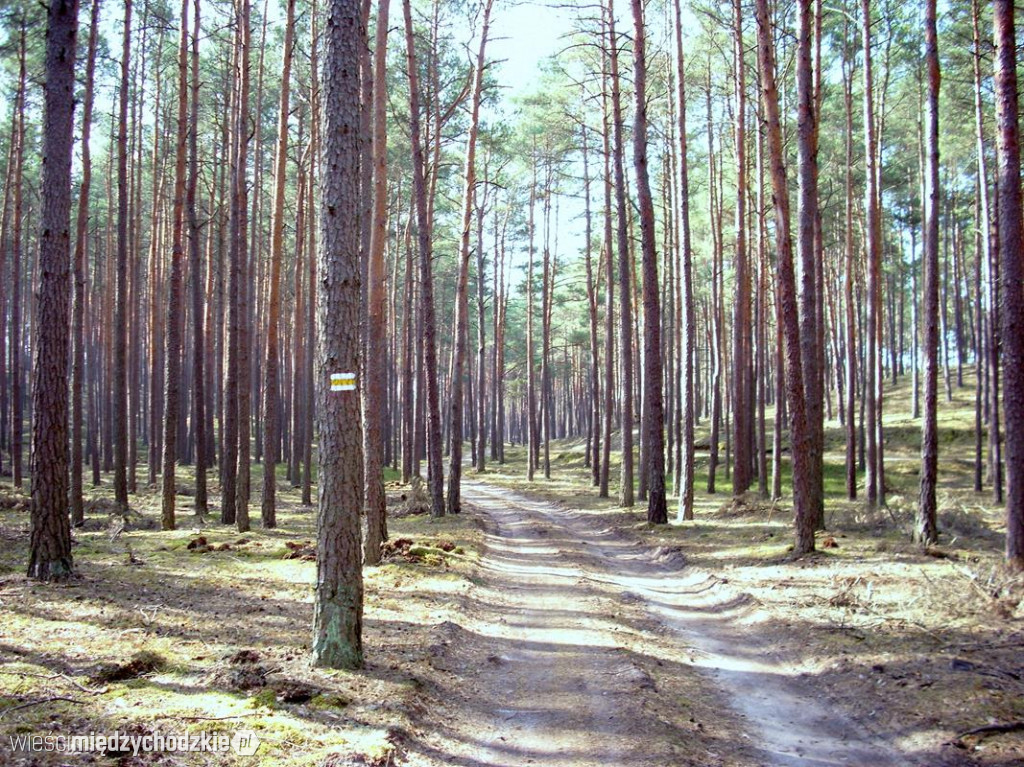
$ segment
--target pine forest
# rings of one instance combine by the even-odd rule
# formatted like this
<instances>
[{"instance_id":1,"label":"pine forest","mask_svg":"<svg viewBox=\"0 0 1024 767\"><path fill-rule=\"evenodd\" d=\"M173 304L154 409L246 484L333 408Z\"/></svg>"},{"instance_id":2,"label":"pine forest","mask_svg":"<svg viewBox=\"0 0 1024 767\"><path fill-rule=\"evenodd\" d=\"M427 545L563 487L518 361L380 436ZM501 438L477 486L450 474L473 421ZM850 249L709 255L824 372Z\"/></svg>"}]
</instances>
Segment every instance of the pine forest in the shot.
<instances>
[{"instance_id":1,"label":"pine forest","mask_svg":"<svg viewBox=\"0 0 1024 767\"><path fill-rule=\"evenodd\" d=\"M1008 767L1024 763L1024 225L1019 94L1024 50L1008 0L27 0L0 1L0 765L147 765L679 767Z\"/></svg>"}]
</instances>

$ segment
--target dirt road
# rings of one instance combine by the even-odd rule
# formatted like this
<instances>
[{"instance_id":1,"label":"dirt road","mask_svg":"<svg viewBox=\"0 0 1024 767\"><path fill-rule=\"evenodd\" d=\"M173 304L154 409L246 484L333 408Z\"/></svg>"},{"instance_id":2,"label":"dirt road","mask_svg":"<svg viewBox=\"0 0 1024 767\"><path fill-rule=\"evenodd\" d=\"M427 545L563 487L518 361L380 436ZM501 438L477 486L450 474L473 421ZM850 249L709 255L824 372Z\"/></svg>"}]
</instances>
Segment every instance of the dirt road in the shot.
<instances>
[{"instance_id":1,"label":"dirt road","mask_svg":"<svg viewBox=\"0 0 1024 767\"><path fill-rule=\"evenodd\" d=\"M688 572L678 554L648 549L596 524L588 515L480 483L465 483L464 500L485 528L487 546L476 584L462 600L457 619L437 626L429 660L436 673L431 734L407 752L411 763L442 763L473 767L532 764L565 767L632 765L801 765L887 766L916 763L816 696L812 681L796 675L784 661L772 657L766 644L741 620L751 607L710 574Z\"/></svg>"}]
</instances>

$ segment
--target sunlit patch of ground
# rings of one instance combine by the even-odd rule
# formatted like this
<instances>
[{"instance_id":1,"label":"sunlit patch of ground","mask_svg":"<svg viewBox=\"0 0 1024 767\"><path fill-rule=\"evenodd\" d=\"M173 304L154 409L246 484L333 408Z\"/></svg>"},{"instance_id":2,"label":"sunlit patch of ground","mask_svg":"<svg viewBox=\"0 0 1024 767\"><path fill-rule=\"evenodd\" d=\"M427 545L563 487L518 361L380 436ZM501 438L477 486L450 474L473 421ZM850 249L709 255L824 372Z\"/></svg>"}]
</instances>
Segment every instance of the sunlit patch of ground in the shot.
<instances>
[{"instance_id":1,"label":"sunlit patch of ground","mask_svg":"<svg viewBox=\"0 0 1024 767\"><path fill-rule=\"evenodd\" d=\"M1024 577L1007 572L1002 564L1005 529L1004 511L993 504L987 479L984 493L973 493L974 449L974 381L968 373L964 388L956 388L954 371L952 404L946 402L940 380L939 546L925 554L909 539L919 487L920 423L911 418L908 382L886 392L887 506L873 510L845 499L844 434L837 418L827 424L826 487L827 530L818 535L819 554L791 562L792 526L788 495L777 502L760 500L755 491L736 503L724 468L725 436L721 447L717 495L706 494L708 451L697 449L695 521L654 528L646 524L644 502L627 511L617 507L619 471L615 452L612 459L610 500L599 500L584 460L584 441L560 441L552 444L552 480L538 471L532 484L525 482L525 448L506 448L507 465L489 467L486 481L582 510L597 527L611 527L654 546L678 550L690 566L713 575L721 588L743 596L747 605L735 619L771 644L831 700L886 734L909 753L931 754L936 762L999 765L1024 763L1024 737L1020 732L984 733L951 743L958 734L981 726L1024 721ZM697 444L707 439L707 422L698 427ZM784 462L784 494L789 490L788 453Z\"/></svg>"},{"instance_id":2,"label":"sunlit patch of ground","mask_svg":"<svg viewBox=\"0 0 1024 767\"><path fill-rule=\"evenodd\" d=\"M466 517L432 521L423 515L390 520L391 535L429 546L456 544L463 556L434 556L425 561L399 556L366 571L365 641L368 661L365 671L343 672L310 668L309 655L315 564L304 545L315 540L314 511L298 504L298 493L281 483L277 530L259 529L259 498L253 498L253 531L241 534L214 521L200 526L190 511L191 497L179 495L179 530L159 531L159 495L145 491L131 500L137 516L118 534L102 503L89 514L85 528L73 532L75 565L79 576L66 585L42 585L24 579L30 519L9 486L0 486L5 497L0 522L0 764L38 765L115 763L102 755L13 752L8 738L29 734L232 732L250 729L261 739L259 765L320 765L329 757L339 766L357 758L368 764L391 764L400 757L402 737L418 728L422 681L419 675L431 626L450 617L456 595L467 587L479 533ZM254 764L253 758L231 754L118 755L119 764ZM126 680L102 681L103 671L129 663L141 653L155 654L158 666ZM251 662L237 662L240 651L256 651ZM206 546L188 546L202 536ZM103 500L105 489L92 492Z\"/></svg>"}]
</instances>

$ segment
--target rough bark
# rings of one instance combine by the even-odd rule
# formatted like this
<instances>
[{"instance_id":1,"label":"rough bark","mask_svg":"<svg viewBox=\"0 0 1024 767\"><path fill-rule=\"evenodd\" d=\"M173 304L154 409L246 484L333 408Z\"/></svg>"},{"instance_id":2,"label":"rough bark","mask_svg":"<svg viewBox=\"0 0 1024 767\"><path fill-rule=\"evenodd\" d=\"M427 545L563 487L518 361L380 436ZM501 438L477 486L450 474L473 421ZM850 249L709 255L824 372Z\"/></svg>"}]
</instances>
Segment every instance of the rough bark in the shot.
<instances>
[{"instance_id":1,"label":"rough bark","mask_svg":"<svg viewBox=\"0 0 1024 767\"><path fill-rule=\"evenodd\" d=\"M614 170L616 205L618 282L619 286L619 314L621 401L620 433L621 437L621 481L619 501L622 507L632 507L634 503L633 408L634 387L630 253L629 246L624 164L623 116L622 112L618 58L618 40L615 28L614 0L608 0L607 19L608 37L609 73L611 88L613 139L612 155Z\"/></svg>"},{"instance_id":2,"label":"rough bark","mask_svg":"<svg viewBox=\"0 0 1024 767\"><path fill-rule=\"evenodd\" d=\"M67 579L73 567L67 502L68 484L68 364L70 349L71 250L70 243L71 170L78 1L74 0L52 0L47 9L46 56L46 78L43 124L43 152L39 230L40 285L38 294L33 396L33 433L31 459L31 529L28 577L46 581Z\"/></svg>"},{"instance_id":3,"label":"rough bark","mask_svg":"<svg viewBox=\"0 0 1024 767\"><path fill-rule=\"evenodd\" d=\"M799 556L814 550L813 474L809 464L811 435L806 416L805 394L803 385L799 319L792 248L788 192L782 138L772 33L767 0L756 0L758 55L761 71L762 102L765 115L769 160L776 218L776 239L778 279L777 287L785 346L785 384L789 410L793 475L793 496L795 511L795 538L793 554Z\"/></svg>"},{"instance_id":4,"label":"rough bark","mask_svg":"<svg viewBox=\"0 0 1024 767\"><path fill-rule=\"evenodd\" d=\"M611 169L611 143L610 108L607 88L602 88L602 148L604 164L604 240L602 250L606 277L605 300L605 333L603 439L601 450L601 464L599 498L609 498L610 462L613 420L615 380L614 349L615 340L614 309L614 291L615 279L612 210L613 180ZM603 81L607 81L607 67L606 58L602 61Z\"/></svg>"},{"instance_id":5,"label":"rough bark","mask_svg":"<svg viewBox=\"0 0 1024 767\"><path fill-rule=\"evenodd\" d=\"M88 240L89 200L91 185L91 163L90 140L94 98L95 65L98 35L100 0L92 0L86 66L81 141L82 178L79 190L74 257L74 290L72 316L73 350L71 392L72 419L71 423L70 498L72 525L81 525L84 520L83 495L83 444L85 356L85 313Z\"/></svg>"},{"instance_id":6,"label":"rough bark","mask_svg":"<svg viewBox=\"0 0 1024 767\"><path fill-rule=\"evenodd\" d=\"M866 169L865 204L866 272L865 405L865 426L867 446L866 473L866 495L869 506L884 503L883 447L879 440L880 433L878 427L881 422L883 376L881 371L882 361L881 316L881 281L882 235L878 188L878 154L874 97L873 65L871 47L871 0L862 0L862 37L864 60L864 85L863 92Z\"/></svg>"},{"instance_id":7,"label":"rough bark","mask_svg":"<svg viewBox=\"0 0 1024 767\"><path fill-rule=\"evenodd\" d=\"M920 496L915 523L914 539L926 547L937 542L937 521L936 489L938 454L937 401L939 322L939 275L938 266L939 224L939 98L940 75L936 22L936 0L925 0L925 63L928 81L925 136L924 255L923 338L924 352L924 409L922 425Z\"/></svg>"},{"instance_id":8,"label":"rough bark","mask_svg":"<svg viewBox=\"0 0 1024 767\"><path fill-rule=\"evenodd\" d=\"M681 334L682 346L681 357L682 377L682 426L678 493L679 497L678 516L685 521L693 518L694 466L694 350L696 338L691 233L689 207L690 194L686 108L685 68L682 32L682 13L680 0L675 0L674 18L677 61L679 168L679 194L682 259L680 269L681 288L680 293L683 327L676 330Z\"/></svg>"},{"instance_id":9,"label":"rough bark","mask_svg":"<svg viewBox=\"0 0 1024 767\"><path fill-rule=\"evenodd\" d=\"M274 194L271 218L271 242L269 288L267 312L268 321L265 348L263 431L263 474L261 520L263 528L276 528L276 468L281 424L277 400L279 385L279 327L281 307L280 286L283 255L284 213L287 171L288 125L291 64L294 36L295 0L288 0L286 8L286 22L282 66L274 172Z\"/></svg>"},{"instance_id":10,"label":"rough bark","mask_svg":"<svg viewBox=\"0 0 1024 767\"><path fill-rule=\"evenodd\" d=\"M19 82L15 105L16 127L12 140L16 145L14 160L13 184L12 267L11 342L11 382L12 422L11 427L12 479L15 487L20 488L23 482L23 451L24 404L23 389L24 327L22 307L23 241L23 220L26 89L26 43L25 24L23 20L19 40Z\"/></svg>"},{"instance_id":11,"label":"rough bark","mask_svg":"<svg viewBox=\"0 0 1024 767\"><path fill-rule=\"evenodd\" d=\"M468 326L469 322L468 291L472 214L475 197L476 177L475 160L485 65L485 53L489 30L492 0L485 0L481 38L475 65L468 139L466 153L460 237L460 254L454 325L455 333L450 401L449 440L449 469L447 499L447 512L453 514L461 512L461 491L463 424L463 375L468 353Z\"/></svg>"},{"instance_id":12,"label":"rough bark","mask_svg":"<svg viewBox=\"0 0 1024 767\"><path fill-rule=\"evenodd\" d=\"M127 365L128 327L127 321L128 283L128 201L129 191L127 170L128 154L127 128L130 78L131 32L132 0L124 0L123 37L120 90L118 106L117 163L117 210L115 312L113 332L114 366L112 386L113 394L114 489L116 502L124 513L128 510L128 481L127 472L128 450L128 374Z\"/></svg>"},{"instance_id":13,"label":"rough bark","mask_svg":"<svg viewBox=\"0 0 1024 767\"><path fill-rule=\"evenodd\" d=\"M426 444L428 463L428 482L431 499L431 514L436 518L445 515L442 456L441 423L439 399L439 383L437 358L436 323L433 293L432 253L425 173L425 165L420 123L420 92L410 0L403 0L410 99L410 138L413 149L413 193L415 198L420 269L420 295L427 417Z\"/></svg>"},{"instance_id":14,"label":"rough bark","mask_svg":"<svg viewBox=\"0 0 1024 767\"><path fill-rule=\"evenodd\" d=\"M824 498L822 484L822 446L820 438L823 434L823 377L819 362L818 335L820 327L818 285L823 266L816 240L818 225L818 131L812 48L813 25L812 0L800 0L797 11L798 21L796 78L798 95L798 111L797 134L799 195L797 255L799 264L802 373L806 397L808 425L812 434L809 462L812 473L812 485L815 525L821 528L824 524Z\"/></svg>"},{"instance_id":15,"label":"rough bark","mask_svg":"<svg viewBox=\"0 0 1024 767\"><path fill-rule=\"evenodd\" d=\"M249 135L250 54L251 50L250 0L238 0L236 8L236 23L239 28L238 97L235 128L237 145L235 176L235 186L232 199L234 228L232 245L238 258L233 265L233 279L237 284L237 295L235 332L237 390L236 395L237 415L237 460L235 495L235 523L239 533L250 530L249 509L251 471L250 463L251 447L250 443L252 398L252 373L250 360L252 343L252 276L249 268L248 237L248 185L247 162Z\"/></svg>"},{"instance_id":16,"label":"rough bark","mask_svg":"<svg viewBox=\"0 0 1024 767\"><path fill-rule=\"evenodd\" d=\"M1012 0L995 0L993 17L995 44L995 87L999 201L998 226L1001 255L1001 308L1006 429L1006 556L1008 565L1014 570L1024 570L1024 225L1022 211L1016 58L1015 9Z\"/></svg>"},{"instance_id":17,"label":"rough bark","mask_svg":"<svg viewBox=\"0 0 1024 767\"><path fill-rule=\"evenodd\" d=\"M209 460L207 416L211 408L206 407L209 388L207 384L206 338L204 320L204 298L200 249L200 226L197 210L197 188L199 175L198 152L198 105L200 89L199 54L200 19L200 0L193 0L193 24L191 48L191 94L189 124L189 167L185 201L189 238L189 271L192 282L193 346L192 388L193 392L193 424L195 447L195 490L194 507L198 519L205 519L208 509L207 468Z\"/></svg>"},{"instance_id":18,"label":"rough bark","mask_svg":"<svg viewBox=\"0 0 1024 767\"><path fill-rule=\"evenodd\" d=\"M585 122L581 127L581 142L583 153L584 176L585 218L585 242L584 251L589 328L590 360L589 392L590 396L586 464L590 465L593 485L599 487L601 474L600 447L601 436L600 379L600 371L598 337L598 287L595 281L592 254L592 234L591 179L590 173L588 132Z\"/></svg>"},{"instance_id":19,"label":"rough bark","mask_svg":"<svg viewBox=\"0 0 1024 767\"><path fill-rule=\"evenodd\" d=\"M362 436L359 395L357 390L331 391L331 375L339 372L354 374L359 368L360 338L360 237L357 206L351 203L359 197L360 183L359 167L362 135L360 112L359 46L364 44L359 0L330 0L327 5L324 47L324 63L321 76L323 136L322 140L319 272L322 287L317 315L316 415L319 444L318 553L314 605L312 659L315 666L352 669L363 666L362 633L363 592L361 571L360 510L362 503Z\"/></svg>"},{"instance_id":20,"label":"rough bark","mask_svg":"<svg viewBox=\"0 0 1024 767\"><path fill-rule=\"evenodd\" d=\"M372 214L367 271L367 358L365 362L365 389L363 399L365 492L364 506L367 526L364 554L366 564L377 564L380 559L380 548L386 537L386 502L383 484L383 441L387 366L385 361L386 319L384 303L385 284L384 261L388 234L387 211L387 138L386 123L387 113L386 63L389 5L389 0L379 0L378 4L373 81L372 167L373 171Z\"/></svg>"},{"instance_id":21,"label":"rough bark","mask_svg":"<svg viewBox=\"0 0 1024 767\"><path fill-rule=\"evenodd\" d=\"M735 125L736 187L735 210L735 298L732 331L733 350L732 387L733 425L732 440L735 462L732 478L733 496L741 496L749 489L751 482L752 413L750 385L751 347L751 283L746 223L747 185L746 140L746 69L744 59L742 0L735 0L734 5L734 65L736 104Z\"/></svg>"},{"instance_id":22,"label":"rough bark","mask_svg":"<svg viewBox=\"0 0 1024 767\"><path fill-rule=\"evenodd\" d=\"M647 518L649 523L660 524L668 523L665 484L664 420L662 381L661 316L659 290L654 209L649 176L647 151L648 131L646 77L646 33L642 0L632 0L634 27L633 43L635 112L634 121L633 150L641 230L644 332L643 339L643 371L644 393L642 413L642 427L644 431L644 466L648 479L648 501Z\"/></svg>"},{"instance_id":23,"label":"rough bark","mask_svg":"<svg viewBox=\"0 0 1024 767\"><path fill-rule=\"evenodd\" d=\"M172 221L172 249L167 297L164 411L163 464L162 471L162 529L175 530L176 473L178 426L178 410L180 405L182 328L184 237L184 201L186 178L186 160L188 136L188 0L182 0L178 57L177 135L175 145L174 183Z\"/></svg>"}]
</instances>

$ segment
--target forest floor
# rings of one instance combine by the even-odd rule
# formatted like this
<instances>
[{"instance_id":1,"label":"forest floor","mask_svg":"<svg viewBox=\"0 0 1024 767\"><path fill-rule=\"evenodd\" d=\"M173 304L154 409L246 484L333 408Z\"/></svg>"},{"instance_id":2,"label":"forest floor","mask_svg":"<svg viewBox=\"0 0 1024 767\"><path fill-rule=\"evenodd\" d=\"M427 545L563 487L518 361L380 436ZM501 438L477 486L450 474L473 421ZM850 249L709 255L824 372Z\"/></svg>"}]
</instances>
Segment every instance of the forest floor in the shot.
<instances>
[{"instance_id":1,"label":"forest floor","mask_svg":"<svg viewBox=\"0 0 1024 767\"><path fill-rule=\"evenodd\" d=\"M140 492L127 525L111 514L108 488L93 489L85 527L74 531L77 577L65 585L43 585L25 579L29 523L25 496L0 483L0 765L391 765L688 765L740 767L759 765L1024 765L1024 732L968 731L1024 721L1024 581L1001 568L1002 516L987 498L969 491L969 430L956 421L944 421L940 545L927 554L908 543L916 476L914 434L894 411L887 451L892 489L885 509L839 500L839 456L830 453L828 528L819 538L820 553L794 561L789 557L790 523L787 506L706 493L700 478L695 522L650 527L640 506L630 511L596 498L578 441L553 443L551 479L525 483L523 448L506 448L507 464L466 476L464 514L439 520L403 511L402 486L389 485L391 543L384 564L366 570L365 669L355 673L311 669L308 660L315 564L314 512L282 485L278 529L244 533L188 516L188 471L183 471L179 531L160 532L158 492ZM116 732L138 735L254 732L261 742L257 758L231 753L29 753L11 738Z\"/></svg>"}]
</instances>

